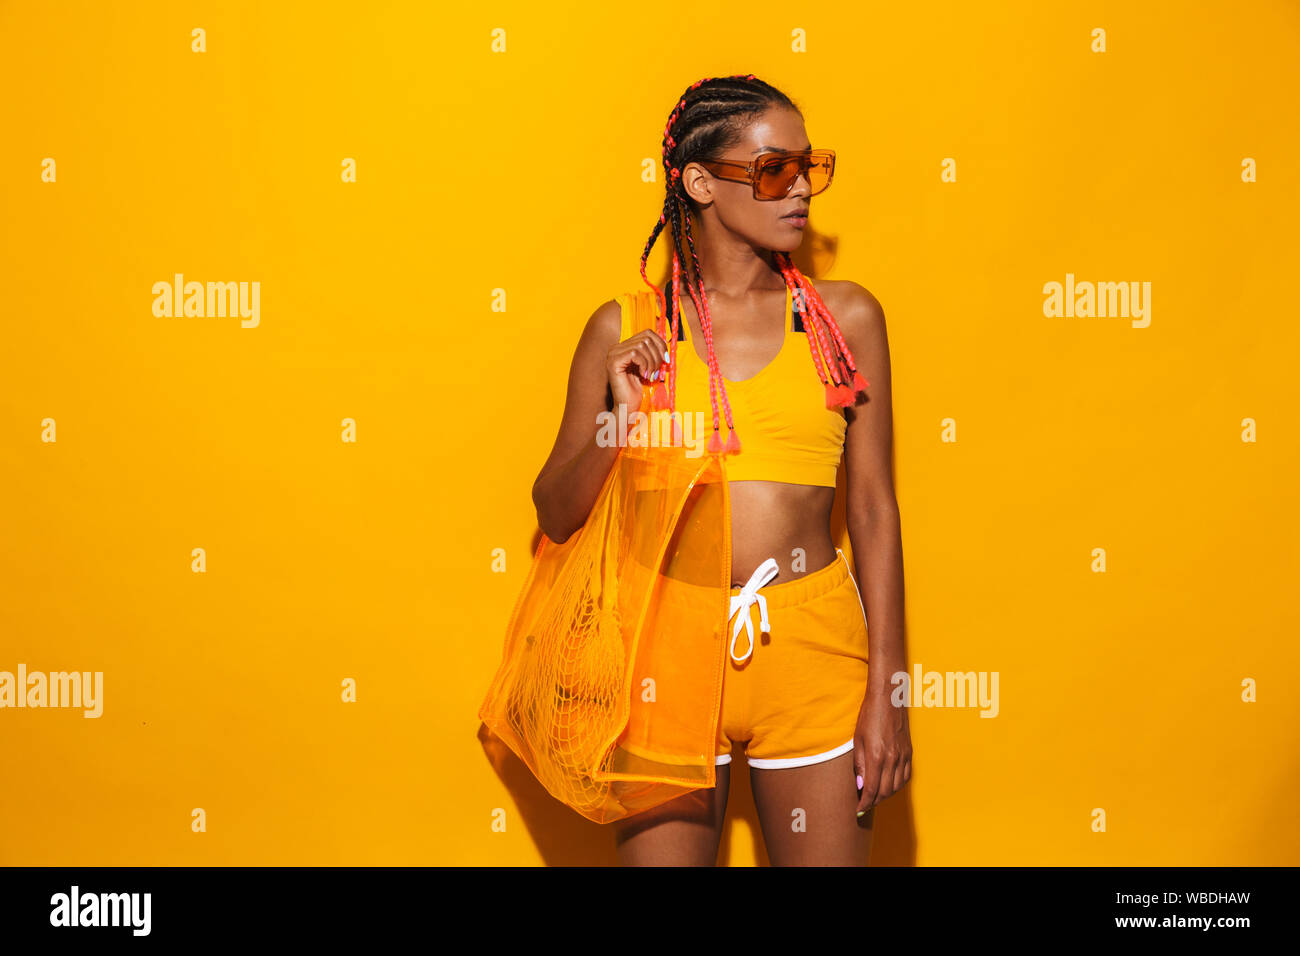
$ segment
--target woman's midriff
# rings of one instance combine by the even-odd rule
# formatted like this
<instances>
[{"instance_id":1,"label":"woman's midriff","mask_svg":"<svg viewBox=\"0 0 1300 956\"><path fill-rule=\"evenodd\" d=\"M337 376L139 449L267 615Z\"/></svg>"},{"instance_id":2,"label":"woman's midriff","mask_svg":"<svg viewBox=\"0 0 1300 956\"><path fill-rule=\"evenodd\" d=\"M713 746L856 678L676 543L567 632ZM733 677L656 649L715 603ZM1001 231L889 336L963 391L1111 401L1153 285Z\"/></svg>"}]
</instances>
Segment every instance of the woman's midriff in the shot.
<instances>
[{"instance_id":1,"label":"woman's midriff","mask_svg":"<svg viewBox=\"0 0 1300 956\"><path fill-rule=\"evenodd\" d=\"M825 567L837 558L829 528L835 488L755 480L729 481L731 524L731 587L743 587L759 566L772 557L780 569L770 584L786 583ZM712 554L702 554L697 562L693 547L678 551L668 548L674 556L663 566L664 575L694 585L708 585L717 567ZM683 522L720 526L720 518L712 510L721 503L717 497L699 498L705 486L698 486L683 509ZM662 491L643 491L636 494L636 512L647 514L646 522L666 506ZM647 567L655 562L654 550L661 542L648 537L638 540L634 560ZM793 566L797 556L801 558L798 567Z\"/></svg>"},{"instance_id":2,"label":"woman's midriff","mask_svg":"<svg viewBox=\"0 0 1300 956\"><path fill-rule=\"evenodd\" d=\"M743 587L759 566L770 557L777 561L779 572L771 584L791 581L829 565L837 556L829 528L835 490L831 487L751 480L729 482L732 532L732 587ZM802 555L799 569L793 567L797 551Z\"/></svg>"}]
</instances>

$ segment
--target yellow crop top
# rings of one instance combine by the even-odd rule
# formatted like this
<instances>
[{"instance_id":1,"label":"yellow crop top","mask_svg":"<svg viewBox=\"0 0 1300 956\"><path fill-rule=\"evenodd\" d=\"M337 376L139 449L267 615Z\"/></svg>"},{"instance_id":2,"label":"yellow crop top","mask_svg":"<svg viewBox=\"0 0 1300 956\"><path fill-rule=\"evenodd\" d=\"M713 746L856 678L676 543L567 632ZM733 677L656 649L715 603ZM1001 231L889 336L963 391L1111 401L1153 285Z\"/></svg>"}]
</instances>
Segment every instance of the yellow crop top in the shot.
<instances>
[{"instance_id":1,"label":"yellow crop top","mask_svg":"<svg viewBox=\"0 0 1300 956\"><path fill-rule=\"evenodd\" d=\"M787 287L783 344L776 358L753 377L736 381L723 378L742 449L725 457L728 481L760 480L835 487L839 463L842 458L847 421L841 409L827 409L825 388L816 371L801 320L796 324L791 295ZM676 409L682 413L686 440L706 441L713 430L707 361L698 354L683 316L680 325L677 355ZM617 297L622 310L621 342L632 334L629 294ZM671 317L671 282L664 289ZM728 434L725 418L719 422L723 441Z\"/></svg>"}]
</instances>

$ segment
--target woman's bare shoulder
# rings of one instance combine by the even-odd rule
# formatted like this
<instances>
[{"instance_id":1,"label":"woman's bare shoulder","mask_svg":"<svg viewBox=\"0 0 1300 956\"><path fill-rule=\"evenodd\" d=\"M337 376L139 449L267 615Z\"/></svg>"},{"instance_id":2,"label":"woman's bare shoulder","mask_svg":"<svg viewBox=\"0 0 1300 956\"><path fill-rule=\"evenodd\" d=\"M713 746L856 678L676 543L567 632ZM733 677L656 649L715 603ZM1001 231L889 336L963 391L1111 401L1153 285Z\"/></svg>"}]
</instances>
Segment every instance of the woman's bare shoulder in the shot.
<instances>
[{"instance_id":1,"label":"woman's bare shoulder","mask_svg":"<svg viewBox=\"0 0 1300 956\"><path fill-rule=\"evenodd\" d=\"M617 299L610 299L598 305L586 320L579 345L585 344L609 348L621 341L622 309Z\"/></svg>"},{"instance_id":2,"label":"woman's bare shoulder","mask_svg":"<svg viewBox=\"0 0 1300 956\"><path fill-rule=\"evenodd\" d=\"M851 337L869 338L883 330L885 320L883 307L875 295L862 285L852 280L812 279L808 278L843 332Z\"/></svg>"},{"instance_id":3,"label":"woman's bare shoulder","mask_svg":"<svg viewBox=\"0 0 1300 956\"><path fill-rule=\"evenodd\" d=\"M883 316L883 308L875 295L869 290L854 280L842 279L814 279L807 277L828 307L837 317L839 313L880 312Z\"/></svg>"}]
</instances>

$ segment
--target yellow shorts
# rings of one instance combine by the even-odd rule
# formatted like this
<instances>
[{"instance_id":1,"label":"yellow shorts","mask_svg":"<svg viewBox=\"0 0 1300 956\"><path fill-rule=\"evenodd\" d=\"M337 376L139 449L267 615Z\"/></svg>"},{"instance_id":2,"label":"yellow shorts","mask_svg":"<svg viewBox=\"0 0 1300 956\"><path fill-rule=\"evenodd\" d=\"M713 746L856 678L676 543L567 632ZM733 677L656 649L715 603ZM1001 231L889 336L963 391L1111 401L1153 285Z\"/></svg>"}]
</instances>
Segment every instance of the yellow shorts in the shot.
<instances>
[{"instance_id":1,"label":"yellow shorts","mask_svg":"<svg viewBox=\"0 0 1300 956\"><path fill-rule=\"evenodd\" d=\"M837 559L825 568L786 582L764 586L778 571L772 558L759 567L744 588L732 588L732 617L726 636L729 646L717 743L716 764L730 763L733 743L747 741L745 753L749 766L768 769L802 766L831 759L852 749L860 709L866 692L868 647L866 617L861 595L843 552L837 548Z\"/></svg>"}]
</instances>

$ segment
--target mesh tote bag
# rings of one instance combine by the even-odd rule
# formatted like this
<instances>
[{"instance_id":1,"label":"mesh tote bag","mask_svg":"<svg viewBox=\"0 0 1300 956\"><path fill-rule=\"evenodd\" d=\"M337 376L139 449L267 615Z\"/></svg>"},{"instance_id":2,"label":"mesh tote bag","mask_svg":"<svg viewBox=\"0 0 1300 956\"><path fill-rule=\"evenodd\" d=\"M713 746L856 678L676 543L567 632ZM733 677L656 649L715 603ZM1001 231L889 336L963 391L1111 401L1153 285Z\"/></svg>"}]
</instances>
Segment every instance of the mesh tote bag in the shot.
<instances>
[{"instance_id":1,"label":"mesh tote bag","mask_svg":"<svg viewBox=\"0 0 1300 956\"><path fill-rule=\"evenodd\" d=\"M627 435L583 527L561 544L543 536L508 623L502 659L478 714L488 729L515 752L551 795L590 820L604 824L649 809L690 791L715 786L715 743L720 712L730 606L731 542L729 495L723 455L705 452L702 442L671 445L670 410L652 411L648 387L636 414L627 416ZM648 291L618 297L634 332L653 325L656 297Z\"/></svg>"}]
</instances>

